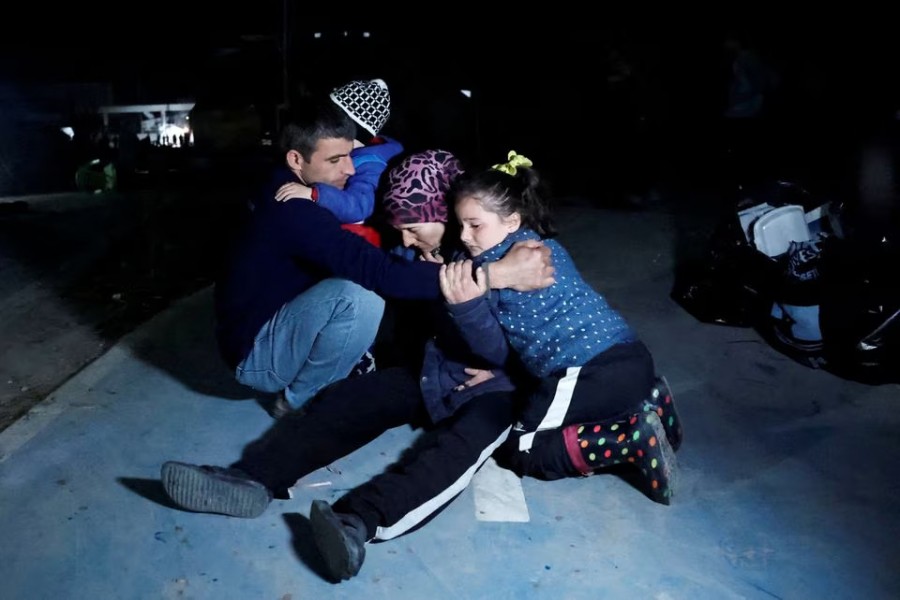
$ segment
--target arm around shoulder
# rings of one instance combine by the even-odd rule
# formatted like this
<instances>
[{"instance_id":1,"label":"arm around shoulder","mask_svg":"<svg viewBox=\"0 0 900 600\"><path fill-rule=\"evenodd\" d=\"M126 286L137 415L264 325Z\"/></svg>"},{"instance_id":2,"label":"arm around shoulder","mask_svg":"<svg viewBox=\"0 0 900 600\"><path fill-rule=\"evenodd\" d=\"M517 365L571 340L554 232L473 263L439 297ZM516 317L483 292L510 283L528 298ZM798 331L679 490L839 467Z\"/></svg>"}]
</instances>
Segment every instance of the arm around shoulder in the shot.
<instances>
[{"instance_id":1,"label":"arm around shoulder","mask_svg":"<svg viewBox=\"0 0 900 600\"><path fill-rule=\"evenodd\" d=\"M494 289L510 288L519 291L530 291L547 288L556 282L554 276L555 270L552 264L551 250L539 240L526 240L514 244L507 254L501 259L491 264L487 273L490 287Z\"/></svg>"}]
</instances>

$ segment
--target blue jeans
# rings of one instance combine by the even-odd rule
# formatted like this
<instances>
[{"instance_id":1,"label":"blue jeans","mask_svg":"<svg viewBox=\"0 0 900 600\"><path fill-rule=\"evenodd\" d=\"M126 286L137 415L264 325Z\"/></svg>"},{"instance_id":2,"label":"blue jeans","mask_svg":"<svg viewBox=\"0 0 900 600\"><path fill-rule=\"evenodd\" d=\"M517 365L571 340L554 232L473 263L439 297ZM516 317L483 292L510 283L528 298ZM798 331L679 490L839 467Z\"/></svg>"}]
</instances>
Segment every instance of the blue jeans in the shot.
<instances>
[{"instance_id":1,"label":"blue jeans","mask_svg":"<svg viewBox=\"0 0 900 600\"><path fill-rule=\"evenodd\" d=\"M285 399L295 408L302 406L322 388L335 381L346 377L374 341L384 311L384 300L376 294L352 282L341 279L325 279L285 304L260 330L250 353L236 368L236 378L240 383L260 391L272 393L284 390Z\"/></svg>"}]
</instances>

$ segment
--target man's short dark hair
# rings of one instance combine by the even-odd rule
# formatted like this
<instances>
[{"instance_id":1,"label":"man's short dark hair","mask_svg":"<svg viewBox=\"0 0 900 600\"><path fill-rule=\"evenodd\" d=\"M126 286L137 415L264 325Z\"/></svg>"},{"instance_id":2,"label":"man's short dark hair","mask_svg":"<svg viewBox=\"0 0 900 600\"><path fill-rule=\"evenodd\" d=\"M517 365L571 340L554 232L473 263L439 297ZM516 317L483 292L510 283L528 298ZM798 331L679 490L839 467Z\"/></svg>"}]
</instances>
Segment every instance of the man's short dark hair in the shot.
<instances>
[{"instance_id":1,"label":"man's short dark hair","mask_svg":"<svg viewBox=\"0 0 900 600\"><path fill-rule=\"evenodd\" d=\"M291 112L286 123L282 129L279 145L283 155L292 149L299 152L307 162L310 158L319 140L331 138L341 138L353 141L356 136L356 125L345 112L330 101L314 101L310 100L301 102Z\"/></svg>"}]
</instances>

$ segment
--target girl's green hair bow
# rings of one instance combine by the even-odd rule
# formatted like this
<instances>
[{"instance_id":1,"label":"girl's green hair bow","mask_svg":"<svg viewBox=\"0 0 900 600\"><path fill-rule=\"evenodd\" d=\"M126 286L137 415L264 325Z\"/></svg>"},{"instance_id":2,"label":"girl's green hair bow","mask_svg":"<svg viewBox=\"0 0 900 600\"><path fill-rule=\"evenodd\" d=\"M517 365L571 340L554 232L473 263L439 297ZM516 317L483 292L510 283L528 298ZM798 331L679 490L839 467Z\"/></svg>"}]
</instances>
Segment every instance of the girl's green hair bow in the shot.
<instances>
[{"instance_id":1,"label":"girl's green hair bow","mask_svg":"<svg viewBox=\"0 0 900 600\"><path fill-rule=\"evenodd\" d=\"M518 167L525 167L529 168L533 166L532 161L525 156L517 154L515 151L511 150L508 154L508 160L506 163L496 164L491 167L492 169L500 171L515 177Z\"/></svg>"}]
</instances>

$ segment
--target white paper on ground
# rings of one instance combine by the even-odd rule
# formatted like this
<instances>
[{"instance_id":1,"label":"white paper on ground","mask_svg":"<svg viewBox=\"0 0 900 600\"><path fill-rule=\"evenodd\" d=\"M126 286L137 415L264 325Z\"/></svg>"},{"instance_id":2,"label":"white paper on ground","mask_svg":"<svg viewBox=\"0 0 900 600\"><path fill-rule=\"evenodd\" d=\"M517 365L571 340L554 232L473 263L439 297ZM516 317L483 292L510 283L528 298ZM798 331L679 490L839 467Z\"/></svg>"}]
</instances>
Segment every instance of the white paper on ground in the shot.
<instances>
[{"instance_id":1,"label":"white paper on ground","mask_svg":"<svg viewBox=\"0 0 900 600\"><path fill-rule=\"evenodd\" d=\"M476 518L481 521L496 522L529 522L530 518L520 478L510 471L499 467L493 458L489 458L473 478L472 484L474 496Z\"/></svg>"}]
</instances>

